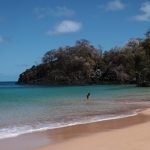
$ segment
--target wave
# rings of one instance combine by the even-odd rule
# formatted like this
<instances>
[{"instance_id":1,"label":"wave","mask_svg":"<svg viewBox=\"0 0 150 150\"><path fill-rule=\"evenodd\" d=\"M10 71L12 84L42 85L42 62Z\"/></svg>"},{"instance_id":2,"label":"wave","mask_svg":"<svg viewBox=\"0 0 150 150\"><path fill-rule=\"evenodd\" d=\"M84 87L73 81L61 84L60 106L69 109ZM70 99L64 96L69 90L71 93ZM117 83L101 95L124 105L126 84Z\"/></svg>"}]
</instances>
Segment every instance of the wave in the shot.
<instances>
[{"instance_id":1,"label":"wave","mask_svg":"<svg viewBox=\"0 0 150 150\"><path fill-rule=\"evenodd\" d=\"M128 117L135 116L138 114L136 110L135 112L131 114L115 115L99 116L89 117L83 118L79 120L75 120L66 122L48 123L41 124L41 123L35 126L31 125L16 126L7 128L4 128L0 129L0 139L10 138L17 137L17 136L29 133L45 131L47 130L61 128L71 126L85 124L93 123L98 122L104 121L111 120L119 119Z\"/></svg>"}]
</instances>

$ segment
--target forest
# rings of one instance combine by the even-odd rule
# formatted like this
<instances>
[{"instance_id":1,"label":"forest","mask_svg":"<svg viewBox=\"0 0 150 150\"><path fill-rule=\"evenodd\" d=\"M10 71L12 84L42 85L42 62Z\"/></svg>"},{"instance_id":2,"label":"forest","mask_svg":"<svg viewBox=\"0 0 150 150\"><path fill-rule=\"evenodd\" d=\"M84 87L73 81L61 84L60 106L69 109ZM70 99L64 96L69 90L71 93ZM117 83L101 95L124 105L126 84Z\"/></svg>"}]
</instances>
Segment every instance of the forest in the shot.
<instances>
[{"instance_id":1,"label":"forest","mask_svg":"<svg viewBox=\"0 0 150 150\"><path fill-rule=\"evenodd\" d=\"M18 84L26 84L49 85L77 85L98 84L102 84L106 83L113 84L135 84L138 86L150 86L150 31L148 31L143 39L139 38L134 39L130 39L124 46L120 47L115 47L109 50L102 50L101 48L97 48L93 45L87 40L83 39L78 41L72 46L60 47L57 49L53 49L46 52L42 58L41 63L37 65L34 65L30 68L21 73L18 80Z\"/></svg>"}]
</instances>

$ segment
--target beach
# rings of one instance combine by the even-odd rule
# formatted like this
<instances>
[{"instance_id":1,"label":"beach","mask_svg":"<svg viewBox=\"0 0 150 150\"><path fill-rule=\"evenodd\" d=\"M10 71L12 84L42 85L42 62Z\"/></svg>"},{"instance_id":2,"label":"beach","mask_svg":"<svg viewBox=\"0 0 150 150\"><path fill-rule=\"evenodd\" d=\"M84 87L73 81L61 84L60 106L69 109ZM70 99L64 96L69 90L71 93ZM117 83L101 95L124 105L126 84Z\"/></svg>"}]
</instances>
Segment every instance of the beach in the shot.
<instances>
[{"instance_id":1,"label":"beach","mask_svg":"<svg viewBox=\"0 0 150 150\"><path fill-rule=\"evenodd\" d=\"M74 136L74 138L69 138L60 142L53 144L51 144L45 147L42 147L36 150L77 150L75 149L81 150L79 149L86 150L116 150L145 150L149 149L150 145L150 109L148 109L141 112L136 116L132 116L127 118L116 120L112 120L101 123L95 123L88 125L82 125L77 127L70 128L70 134L74 134L74 135L78 133L79 135ZM88 133L83 134L81 133L86 131L86 130L90 132ZM64 138L69 133L65 132L67 133L64 133Z\"/></svg>"},{"instance_id":2,"label":"beach","mask_svg":"<svg viewBox=\"0 0 150 150\"><path fill-rule=\"evenodd\" d=\"M150 109L145 109L141 110L138 110L137 114L133 114L129 116L123 118L101 121L92 123L82 124L64 127L62 128L52 129L36 132L24 134L12 138L8 138L0 140L0 149L5 150L43 150L73 150L77 149L88 150L94 149L93 150L121 150L147 150L150 145L150 137L149 133L150 129Z\"/></svg>"},{"instance_id":3,"label":"beach","mask_svg":"<svg viewBox=\"0 0 150 150\"><path fill-rule=\"evenodd\" d=\"M116 133L121 132L120 134L126 129L149 123L150 117L149 112L144 110L150 107L149 99L150 99L150 88L138 88L134 85L102 85L80 86L57 86L53 87L49 86L33 86L17 85L14 83L1 83L0 86L0 149L5 150L27 150L62 149L61 146L65 149L73 149L76 142L79 150L82 147L87 146L92 149L90 146L95 145L99 145L99 147L108 146L107 141L110 137L115 136ZM85 100L85 97L89 90L92 94L89 100ZM116 142L124 138L118 139L116 135ZM125 138L128 135L122 134ZM104 145L104 138L106 142Z\"/></svg>"},{"instance_id":4,"label":"beach","mask_svg":"<svg viewBox=\"0 0 150 150\"><path fill-rule=\"evenodd\" d=\"M1 30L0 33L0 45L1 49L0 64L0 150L150 150L150 30L149 26L150 18L150 0L139 0L135 1L127 0L97 0L89 1L78 0L74 1L60 0L37 0L23 1L1 0L0 19Z\"/></svg>"}]
</instances>

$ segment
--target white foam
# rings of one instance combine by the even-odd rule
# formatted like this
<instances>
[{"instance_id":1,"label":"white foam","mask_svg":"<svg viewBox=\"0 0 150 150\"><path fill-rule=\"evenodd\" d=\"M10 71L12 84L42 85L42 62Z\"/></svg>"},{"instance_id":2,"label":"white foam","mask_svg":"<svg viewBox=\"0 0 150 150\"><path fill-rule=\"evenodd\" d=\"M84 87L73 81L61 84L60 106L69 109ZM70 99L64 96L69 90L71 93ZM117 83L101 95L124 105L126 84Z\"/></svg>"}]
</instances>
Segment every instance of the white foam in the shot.
<instances>
[{"instance_id":1,"label":"white foam","mask_svg":"<svg viewBox=\"0 0 150 150\"><path fill-rule=\"evenodd\" d=\"M41 125L42 124L35 126L37 127L34 127L27 125L20 127L16 127L6 128L0 129L0 139L10 138L29 133L44 131L46 130L53 129L61 128L71 126L85 124L91 123L104 121L108 120L112 120L124 118L137 115L136 111L135 113L128 115L121 115L119 116L109 115L109 118L108 115L106 119L106 116L102 118L102 116L88 117L78 121L70 122L55 123L53 124L49 123Z\"/></svg>"}]
</instances>

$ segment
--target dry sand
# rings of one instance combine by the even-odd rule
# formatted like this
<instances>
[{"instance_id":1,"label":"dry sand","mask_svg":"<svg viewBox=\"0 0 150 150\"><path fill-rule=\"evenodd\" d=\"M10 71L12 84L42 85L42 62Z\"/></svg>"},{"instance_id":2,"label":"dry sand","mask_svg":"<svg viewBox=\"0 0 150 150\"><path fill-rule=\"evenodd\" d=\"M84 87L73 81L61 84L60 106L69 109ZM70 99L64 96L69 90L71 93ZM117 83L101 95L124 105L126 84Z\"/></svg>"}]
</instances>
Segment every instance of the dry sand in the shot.
<instances>
[{"instance_id":1,"label":"dry sand","mask_svg":"<svg viewBox=\"0 0 150 150\"><path fill-rule=\"evenodd\" d=\"M41 148L37 150L149 150L150 148L150 109L148 109L135 116L122 119L108 121L104 121L104 122L86 125L81 125L73 127L63 129L63 132L58 130L57 131L56 135L61 135L62 141L63 142L57 142ZM62 133L64 134L62 138ZM86 134L81 134L83 133L88 133ZM70 137L74 137L75 138L70 138ZM70 136L73 135L75 136Z\"/></svg>"}]
</instances>

